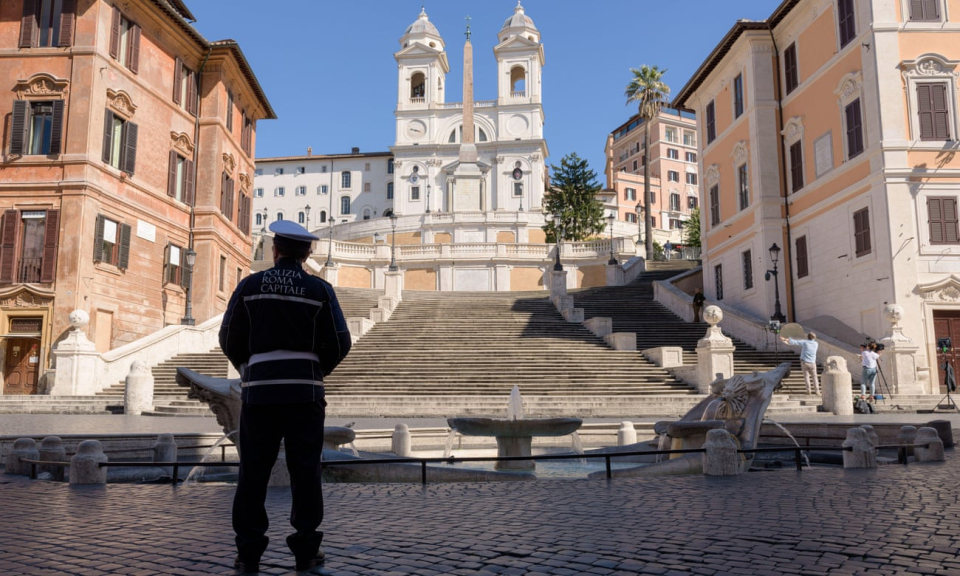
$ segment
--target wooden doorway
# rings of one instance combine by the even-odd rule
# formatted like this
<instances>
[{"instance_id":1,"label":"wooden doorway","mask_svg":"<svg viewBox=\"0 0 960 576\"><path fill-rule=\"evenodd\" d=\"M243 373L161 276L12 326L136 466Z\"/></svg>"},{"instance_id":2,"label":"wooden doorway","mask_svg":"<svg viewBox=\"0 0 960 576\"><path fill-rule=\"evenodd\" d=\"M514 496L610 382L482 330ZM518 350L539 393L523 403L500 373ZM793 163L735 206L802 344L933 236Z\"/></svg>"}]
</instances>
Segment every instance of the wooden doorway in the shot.
<instances>
[{"instance_id":1,"label":"wooden doorway","mask_svg":"<svg viewBox=\"0 0 960 576\"><path fill-rule=\"evenodd\" d=\"M23 395L36 394L39 374L39 339L33 338L17 338L11 337L5 339L6 345L4 368L4 382L3 391L4 395Z\"/></svg>"},{"instance_id":2,"label":"wooden doorway","mask_svg":"<svg viewBox=\"0 0 960 576\"><path fill-rule=\"evenodd\" d=\"M935 311L933 313L936 344L942 338L950 338L953 347L944 354L938 348L936 360L937 390L946 391L944 383L944 371L941 367L945 360L949 361L954 370L955 378L960 380L960 342L960 311Z\"/></svg>"}]
</instances>

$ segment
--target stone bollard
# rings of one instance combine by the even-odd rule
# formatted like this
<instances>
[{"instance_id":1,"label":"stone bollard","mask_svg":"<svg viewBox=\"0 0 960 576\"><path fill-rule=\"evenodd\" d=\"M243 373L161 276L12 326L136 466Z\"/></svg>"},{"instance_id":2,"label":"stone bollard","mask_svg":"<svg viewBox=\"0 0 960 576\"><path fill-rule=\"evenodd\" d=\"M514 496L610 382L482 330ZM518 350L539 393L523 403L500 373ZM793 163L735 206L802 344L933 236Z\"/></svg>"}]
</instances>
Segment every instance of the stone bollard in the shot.
<instances>
[{"instance_id":1,"label":"stone bollard","mask_svg":"<svg viewBox=\"0 0 960 576\"><path fill-rule=\"evenodd\" d=\"M936 429L946 449L953 448L955 444L954 444L951 421L945 420L935 420L927 423L926 426Z\"/></svg>"},{"instance_id":2,"label":"stone bollard","mask_svg":"<svg viewBox=\"0 0 960 576\"><path fill-rule=\"evenodd\" d=\"M944 445L936 429L931 427L922 427L917 432L914 443L915 445L914 451L917 462L941 462L945 461Z\"/></svg>"},{"instance_id":3,"label":"stone bollard","mask_svg":"<svg viewBox=\"0 0 960 576\"><path fill-rule=\"evenodd\" d=\"M35 440L31 438L22 438L15 440L12 451L7 456L5 470L5 474L29 476L31 465L22 463L21 459L39 460L39 455Z\"/></svg>"},{"instance_id":4,"label":"stone bollard","mask_svg":"<svg viewBox=\"0 0 960 576\"><path fill-rule=\"evenodd\" d=\"M822 389L823 393L822 401L823 409L836 415L853 415L854 411L853 406L852 381L844 358L839 356L831 356L826 359L825 369L821 376Z\"/></svg>"},{"instance_id":5,"label":"stone bollard","mask_svg":"<svg viewBox=\"0 0 960 576\"><path fill-rule=\"evenodd\" d=\"M903 425L900 430L897 437L897 444L906 445L910 445L910 447L906 449L907 456L912 456L914 453L913 445L917 436L917 427L909 425Z\"/></svg>"},{"instance_id":6,"label":"stone bollard","mask_svg":"<svg viewBox=\"0 0 960 576\"><path fill-rule=\"evenodd\" d=\"M859 427L864 430L871 445L875 448L879 445L879 437L877 433L872 426L866 424Z\"/></svg>"},{"instance_id":7,"label":"stone bollard","mask_svg":"<svg viewBox=\"0 0 960 576\"><path fill-rule=\"evenodd\" d=\"M620 427L617 432L618 446L622 446L635 444L637 441L637 434L632 422L628 421L624 421L620 423Z\"/></svg>"},{"instance_id":8,"label":"stone bollard","mask_svg":"<svg viewBox=\"0 0 960 576\"><path fill-rule=\"evenodd\" d=\"M391 446L392 452L401 457L410 457L412 452L411 448L412 442L411 434L407 425L402 423L396 425L393 433Z\"/></svg>"},{"instance_id":9,"label":"stone bollard","mask_svg":"<svg viewBox=\"0 0 960 576\"><path fill-rule=\"evenodd\" d=\"M737 444L731 434L723 429L712 429L707 432L706 440L702 447L707 451L702 455L703 470L705 475L720 476L739 475L741 471L741 465L743 461L737 451Z\"/></svg>"},{"instance_id":10,"label":"stone bollard","mask_svg":"<svg viewBox=\"0 0 960 576\"><path fill-rule=\"evenodd\" d=\"M154 462L173 462L177 461L177 452L178 448L173 434L165 433L159 435L156 442L153 446L154 454ZM167 475L172 475L173 471L173 466L164 466L162 468Z\"/></svg>"},{"instance_id":11,"label":"stone bollard","mask_svg":"<svg viewBox=\"0 0 960 576\"><path fill-rule=\"evenodd\" d=\"M142 360L136 360L131 364L130 371L125 380L124 405L124 414L140 415L143 411L151 411L153 407L154 379L147 363Z\"/></svg>"},{"instance_id":12,"label":"stone bollard","mask_svg":"<svg viewBox=\"0 0 960 576\"><path fill-rule=\"evenodd\" d=\"M39 459L43 461L47 461L66 462L66 451L62 444L61 438L54 436L49 436L42 439L39 451ZM64 480L64 466L48 465L38 465L38 475L46 472L51 474L52 479L59 481Z\"/></svg>"},{"instance_id":13,"label":"stone bollard","mask_svg":"<svg viewBox=\"0 0 960 576\"><path fill-rule=\"evenodd\" d=\"M843 443L843 447L852 447L853 451L842 451L844 468L877 468L876 450L869 439L866 431L862 428L851 428L847 430L847 437Z\"/></svg>"},{"instance_id":14,"label":"stone bollard","mask_svg":"<svg viewBox=\"0 0 960 576\"><path fill-rule=\"evenodd\" d=\"M91 484L106 484L107 478L107 467L99 467L99 463L108 462L108 457L103 451L101 443L96 440L84 440L79 445L76 453L70 460L69 482L76 485Z\"/></svg>"}]
</instances>

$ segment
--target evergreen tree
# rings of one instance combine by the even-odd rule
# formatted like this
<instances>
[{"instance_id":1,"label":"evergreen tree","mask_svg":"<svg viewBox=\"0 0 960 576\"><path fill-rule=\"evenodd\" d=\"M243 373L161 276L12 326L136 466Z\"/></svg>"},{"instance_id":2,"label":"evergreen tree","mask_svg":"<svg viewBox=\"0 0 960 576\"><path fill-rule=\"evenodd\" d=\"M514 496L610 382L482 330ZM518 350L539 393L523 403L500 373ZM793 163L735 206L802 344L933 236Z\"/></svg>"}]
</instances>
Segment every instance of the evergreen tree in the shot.
<instances>
[{"instance_id":1,"label":"evergreen tree","mask_svg":"<svg viewBox=\"0 0 960 576\"><path fill-rule=\"evenodd\" d=\"M701 247L700 226L700 208L698 207L690 212L690 218L684 222L683 236L684 246Z\"/></svg>"},{"instance_id":2,"label":"evergreen tree","mask_svg":"<svg viewBox=\"0 0 960 576\"><path fill-rule=\"evenodd\" d=\"M605 227L602 202L596 197L601 187L596 181L596 173L588 167L587 161L581 158L574 152L562 158L560 167L551 164L551 184L545 199L546 224L543 228L549 243L556 242L558 231L554 221L554 215L560 215L564 240L580 241L602 233Z\"/></svg>"}]
</instances>

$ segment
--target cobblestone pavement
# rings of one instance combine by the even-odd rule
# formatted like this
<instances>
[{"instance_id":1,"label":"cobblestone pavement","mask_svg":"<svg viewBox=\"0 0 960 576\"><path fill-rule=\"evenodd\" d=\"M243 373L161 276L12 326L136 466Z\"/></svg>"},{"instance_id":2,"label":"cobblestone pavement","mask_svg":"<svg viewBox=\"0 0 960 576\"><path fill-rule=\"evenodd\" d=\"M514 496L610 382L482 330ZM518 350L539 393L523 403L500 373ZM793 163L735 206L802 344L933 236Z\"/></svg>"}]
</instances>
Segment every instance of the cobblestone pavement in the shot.
<instances>
[{"instance_id":1,"label":"cobblestone pavement","mask_svg":"<svg viewBox=\"0 0 960 576\"><path fill-rule=\"evenodd\" d=\"M339 575L595 574L600 575L665 574L960 574L958 554L960 457L950 450L946 464L887 465L874 470L813 469L760 472L725 478L698 476L653 479L563 480L511 483L325 485L326 516L324 546L328 556L325 573ZM229 512L234 487L222 484L164 485L112 485L86 488L0 475L0 574L62 575L135 574L232 574L233 551ZM271 489L268 499L271 543L262 565L264 574L293 574L293 563L282 541L288 531L289 490Z\"/></svg>"}]
</instances>

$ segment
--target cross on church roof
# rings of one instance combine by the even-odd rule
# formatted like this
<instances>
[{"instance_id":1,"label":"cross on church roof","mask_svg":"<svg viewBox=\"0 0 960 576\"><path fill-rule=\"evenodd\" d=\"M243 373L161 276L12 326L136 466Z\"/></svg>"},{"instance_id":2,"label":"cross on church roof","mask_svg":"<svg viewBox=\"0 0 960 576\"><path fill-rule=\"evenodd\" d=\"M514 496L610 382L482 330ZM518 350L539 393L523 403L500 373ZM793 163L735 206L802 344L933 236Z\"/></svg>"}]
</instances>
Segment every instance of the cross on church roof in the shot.
<instances>
[{"instance_id":1,"label":"cross on church roof","mask_svg":"<svg viewBox=\"0 0 960 576\"><path fill-rule=\"evenodd\" d=\"M468 15L465 19L467 22L466 31L465 33L467 41L469 41L471 36L471 31L469 22L473 19Z\"/></svg>"}]
</instances>

